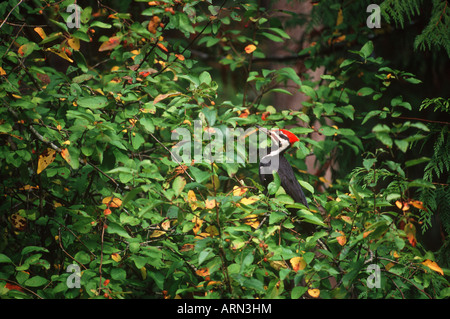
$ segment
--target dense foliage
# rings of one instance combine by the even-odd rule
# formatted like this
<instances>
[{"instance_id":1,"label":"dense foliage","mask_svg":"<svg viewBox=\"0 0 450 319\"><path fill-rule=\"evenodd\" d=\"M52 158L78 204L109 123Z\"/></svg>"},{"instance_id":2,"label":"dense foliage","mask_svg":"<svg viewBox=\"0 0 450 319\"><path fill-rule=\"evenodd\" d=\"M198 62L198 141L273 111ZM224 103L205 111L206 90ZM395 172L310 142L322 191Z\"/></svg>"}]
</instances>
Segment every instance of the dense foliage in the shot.
<instances>
[{"instance_id":1,"label":"dense foliage","mask_svg":"<svg viewBox=\"0 0 450 319\"><path fill-rule=\"evenodd\" d=\"M444 116L450 113L448 95L448 61L448 33L437 31L424 37L432 26L448 25L447 1L434 1L430 12L421 14L422 1L395 1L406 4L401 9L388 0L382 3L382 29L366 27L368 1L316 1L310 12L296 13L292 8L305 2L282 6L254 1L80 1L79 21L72 1L9 1L0 3L0 100L0 175L2 180L0 210L0 298L448 298L448 241L441 237L450 231L449 131ZM184 128L205 151L213 138L240 129L250 132L256 126L287 128L301 138L287 154L310 202L310 210L286 196L276 175L265 196L258 179L258 167L242 154L238 141L231 143L232 161L180 160L173 156L180 144L175 133ZM279 107L277 97L301 93L305 101ZM307 223L317 226L313 236L306 236L297 225ZM289 30L304 26L300 43L293 40ZM313 155L318 169L312 174L304 162ZM403 40L407 43L401 52L392 49ZM320 76L315 78L306 70L321 70ZM426 240L429 233L436 237L430 245ZM325 171L332 171L332 180L325 179ZM223 155L225 149L215 149L216 154Z\"/></svg>"}]
</instances>

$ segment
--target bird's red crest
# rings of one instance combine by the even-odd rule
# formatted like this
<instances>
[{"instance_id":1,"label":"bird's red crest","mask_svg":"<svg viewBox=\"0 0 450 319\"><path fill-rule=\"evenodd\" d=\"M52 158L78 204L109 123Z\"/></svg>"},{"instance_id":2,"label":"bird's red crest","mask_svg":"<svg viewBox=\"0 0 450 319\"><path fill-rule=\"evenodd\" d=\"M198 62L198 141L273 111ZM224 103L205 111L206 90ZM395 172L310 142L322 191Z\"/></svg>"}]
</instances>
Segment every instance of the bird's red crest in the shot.
<instances>
[{"instance_id":1,"label":"bird's red crest","mask_svg":"<svg viewBox=\"0 0 450 319\"><path fill-rule=\"evenodd\" d=\"M286 130L282 129L279 130L288 137L290 144L292 144L300 140L299 139L295 134L294 134Z\"/></svg>"}]
</instances>

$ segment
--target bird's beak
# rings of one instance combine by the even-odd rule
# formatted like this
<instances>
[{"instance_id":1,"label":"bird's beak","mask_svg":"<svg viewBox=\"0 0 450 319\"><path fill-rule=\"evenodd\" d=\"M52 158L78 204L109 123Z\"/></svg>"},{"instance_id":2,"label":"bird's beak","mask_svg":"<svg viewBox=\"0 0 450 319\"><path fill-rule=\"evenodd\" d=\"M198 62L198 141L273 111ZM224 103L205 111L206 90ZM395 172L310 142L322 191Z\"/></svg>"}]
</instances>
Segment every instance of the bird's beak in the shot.
<instances>
[{"instance_id":1,"label":"bird's beak","mask_svg":"<svg viewBox=\"0 0 450 319\"><path fill-rule=\"evenodd\" d=\"M279 142L279 138L277 134L274 132L258 125L255 126L261 131L269 136L273 141L278 142Z\"/></svg>"}]
</instances>

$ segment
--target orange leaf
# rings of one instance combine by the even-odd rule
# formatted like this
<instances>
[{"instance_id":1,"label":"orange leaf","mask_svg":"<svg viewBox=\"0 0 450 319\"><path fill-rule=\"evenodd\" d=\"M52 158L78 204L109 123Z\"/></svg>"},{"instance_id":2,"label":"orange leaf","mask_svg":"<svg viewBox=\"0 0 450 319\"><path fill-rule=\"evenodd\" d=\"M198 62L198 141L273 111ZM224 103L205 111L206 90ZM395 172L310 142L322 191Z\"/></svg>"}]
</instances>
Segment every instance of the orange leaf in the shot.
<instances>
[{"instance_id":1,"label":"orange leaf","mask_svg":"<svg viewBox=\"0 0 450 319\"><path fill-rule=\"evenodd\" d=\"M1 67L0 68L0 75L6 75L6 74L5 70Z\"/></svg>"},{"instance_id":2,"label":"orange leaf","mask_svg":"<svg viewBox=\"0 0 450 319\"><path fill-rule=\"evenodd\" d=\"M111 210L108 208L103 211L103 212L105 216L110 215L111 214Z\"/></svg>"},{"instance_id":3,"label":"orange leaf","mask_svg":"<svg viewBox=\"0 0 450 319\"><path fill-rule=\"evenodd\" d=\"M423 210L428 210L423 206L423 202L421 201L415 200L411 200L410 203L411 204L416 208Z\"/></svg>"},{"instance_id":4,"label":"orange leaf","mask_svg":"<svg viewBox=\"0 0 450 319\"><path fill-rule=\"evenodd\" d=\"M308 289L308 293L311 297L316 298L318 298L320 294L320 290L318 289Z\"/></svg>"},{"instance_id":5,"label":"orange leaf","mask_svg":"<svg viewBox=\"0 0 450 319\"><path fill-rule=\"evenodd\" d=\"M290 262L292 266L292 269L296 272L300 270L302 270L306 267L306 263L303 258L304 257L294 257L290 259Z\"/></svg>"},{"instance_id":6,"label":"orange leaf","mask_svg":"<svg viewBox=\"0 0 450 319\"><path fill-rule=\"evenodd\" d=\"M200 276L205 277L210 275L210 272L208 268L201 268L202 269L198 269L196 272L196 274Z\"/></svg>"},{"instance_id":7,"label":"orange leaf","mask_svg":"<svg viewBox=\"0 0 450 319\"><path fill-rule=\"evenodd\" d=\"M56 156L56 151L53 149L49 148L39 155L38 163L37 174L40 174L47 166L53 162Z\"/></svg>"},{"instance_id":8,"label":"orange leaf","mask_svg":"<svg viewBox=\"0 0 450 319\"><path fill-rule=\"evenodd\" d=\"M436 272L437 272L443 276L444 276L443 270L439 267L437 263L431 260L427 259L421 263L426 266L432 270Z\"/></svg>"},{"instance_id":9,"label":"orange leaf","mask_svg":"<svg viewBox=\"0 0 450 319\"><path fill-rule=\"evenodd\" d=\"M415 226L411 223L407 223L409 224L406 224L404 230L408 240L413 247L415 247L417 242L416 239L416 230Z\"/></svg>"},{"instance_id":10,"label":"orange leaf","mask_svg":"<svg viewBox=\"0 0 450 319\"><path fill-rule=\"evenodd\" d=\"M39 36L43 39L45 39L47 37L45 31L44 32L43 28L39 27L35 27L37 28L34 28L34 31L38 33Z\"/></svg>"},{"instance_id":11,"label":"orange leaf","mask_svg":"<svg viewBox=\"0 0 450 319\"><path fill-rule=\"evenodd\" d=\"M172 97L181 95L181 93L179 92L175 92L173 93L161 94L157 96L156 97L153 102L153 104L155 104L164 99L169 98L167 97Z\"/></svg>"},{"instance_id":12,"label":"orange leaf","mask_svg":"<svg viewBox=\"0 0 450 319\"><path fill-rule=\"evenodd\" d=\"M8 283L6 283L4 287L5 288L10 289L8 290L13 290L22 291L23 293L23 289L19 286Z\"/></svg>"},{"instance_id":13,"label":"orange leaf","mask_svg":"<svg viewBox=\"0 0 450 319\"><path fill-rule=\"evenodd\" d=\"M166 52L168 52L168 50L162 43L158 43L157 46L162 50Z\"/></svg>"},{"instance_id":14,"label":"orange leaf","mask_svg":"<svg viewBox=\"0 0 450 319\"><path fill-rule=\"evenodd\" d=\"M118 46L119 45L121 40L120 39L119 37L111 37L106 41L99 47L98 51L103 52L101 51L106 51L111 50Z\"/></svg>"},{"instance_id":15,"label":"orange leaf","mask_svg":"<svg viewBox=\"0 0 450 319\"><path fill-rule=\"evenodd\" d=\"M341 246L344 246L346 244L347 240L345 235L343 231L339 231L337 232L343 235L341 236L339 236L336 238L338 242Z\"/></svg>"},{"instance_id":16,"label":"orange leaf","mask_svg":"<svg viewBox=\"0 0 450 319\"><path fill-rule=\"evenodd\" d=\"M175 54L175 55L180 61L184 61L185 59L185 57L183 55L179 54Z\"/></svg>"},{"instance_id":17,"label":"orange leaf","mask_svg":"<svg viewBox=\"0 0 450 319\"><path fill-rule=\"evenodd\" d=\"M102 201L103 204L106 204L107 207L111 207L116 208L121 206L122 202L122 200L116 197L107 196L109 197L105 197Z\"/></svg>"},{"instance_id":18,"label":"orange leaf","mask_svg":"<svg viewBox=\"0 0 450 319\"><path fill-rule=\"evenodd\" d=\"M373 232L375 230L369 230L371 231L367 231L363 233L363 238L366 238L369 234Z\"/></svg>"},{"instance_id":19,"label":"orange leaf","mask_svg":"<svg viewBox=\"0 0 450 319\"><path fill-rule=\"evenodd\" d=\"M249 45L247 45L244 50L245 50L246 53L249 54L255 51L257 47L255 45L251 44Z\"/></svg>"},{"instance_id":20,"label":"orange leaf","mask_svg":"<svg viewBox=\"0 0 450 319\"><path fill-rule=\"evenodd\" d=\"M156 30L160 23L160 18L157 16L153 16L152 20L150 20L148 25L147 27L148 31L152 33L152 34L156 34Z\"/></svg>"}]
</instances>

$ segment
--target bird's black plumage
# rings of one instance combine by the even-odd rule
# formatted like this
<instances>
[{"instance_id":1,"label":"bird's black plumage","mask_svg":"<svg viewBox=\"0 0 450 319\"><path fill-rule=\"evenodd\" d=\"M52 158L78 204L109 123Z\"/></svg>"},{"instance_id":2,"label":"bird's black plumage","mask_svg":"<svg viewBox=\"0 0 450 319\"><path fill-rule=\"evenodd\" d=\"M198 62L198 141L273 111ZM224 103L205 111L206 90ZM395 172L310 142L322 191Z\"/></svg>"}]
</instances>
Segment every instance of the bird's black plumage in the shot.
<instances>
[{"instance_id":1,"label":"bird's black plumage","mask_svg":"<svg viewBox=\"0 0 450 319\"><path fill-rule=\"evenodd\" d=\"M261 156L259 164L259 175L261 182L266 189L270 183L274 180L273 172L277 173L281 181L281 185L287 194L297 203L301 203L309 209L308 203L302 188L295 175L293 168L284 156L284 152L298 139L295 135L290 132L285 130L269 131L260 127L262 131L272 138L272 147L267 149L263 156ZM315 229L314 225L307 223L302 223L301 227L306 233L311 234L313 233ZM297 209L288 209L292 213L296 213Z\"/></svg>"},{"instance_id":2,"label":"bird's black plumage","mask_svg":"<svg viewBox=\"0 0 450 319\"><path fill-rule=\"evenodd\" d=\"M273 171L277 172L281 182L281 185L287 194L291 196L294 201L302 204L309 208L307 201L302 188L295 176L295 174L292 167L283 154L279 154L278 161L278 169ZM273 173L264 172L264 168L270 167L273 158L268 156L260 160L260 165L259 174L261 182L266 189L269 183L273 181Z\"/></svg>"}]
</instances>

